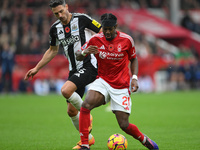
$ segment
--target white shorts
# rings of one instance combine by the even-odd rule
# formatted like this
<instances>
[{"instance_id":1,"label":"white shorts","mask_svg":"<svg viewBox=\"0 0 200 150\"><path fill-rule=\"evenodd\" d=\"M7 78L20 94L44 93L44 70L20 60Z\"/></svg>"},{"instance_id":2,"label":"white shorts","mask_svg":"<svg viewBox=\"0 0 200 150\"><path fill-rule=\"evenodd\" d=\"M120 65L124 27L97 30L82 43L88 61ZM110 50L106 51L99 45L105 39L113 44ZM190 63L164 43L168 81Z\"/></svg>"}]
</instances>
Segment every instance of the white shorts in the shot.
<instances>
[{"instance_id":1,"label":"white shorts","mask_svg":"<svg viewBox=\"0 0 200 150\"><path fill-rule=\"evenodd\" d=\"M98 78L91 84L88 90L92 90L97 91L104 95L105 97L105 101L106 103L111 102L111 109L112 111L116 110L125 112L130 114L131 112L131 105L132 105L131 101L131 97L130 97L128 89L116 89L111 87L106 81L101 78Z\"/></svg>"}]
</instances>

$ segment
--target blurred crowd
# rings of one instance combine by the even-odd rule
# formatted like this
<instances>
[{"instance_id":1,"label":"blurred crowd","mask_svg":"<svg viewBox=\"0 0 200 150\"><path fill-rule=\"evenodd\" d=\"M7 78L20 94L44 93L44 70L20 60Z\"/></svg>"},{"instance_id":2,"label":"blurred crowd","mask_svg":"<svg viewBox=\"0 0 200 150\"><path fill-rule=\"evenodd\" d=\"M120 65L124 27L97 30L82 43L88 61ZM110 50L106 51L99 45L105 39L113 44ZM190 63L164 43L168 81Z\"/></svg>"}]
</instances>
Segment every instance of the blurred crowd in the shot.
<instances>
[{"instance_id":1,"label":"blurred crowd","mask_svg":"<svg viewBox=\"0 0 200 150\"><path fill-rule=\"evenodd\" d=\"M49 7L49 0L5 0L0 2L0 48L2 72L1 81L5 80L6 73L11 75L14 63L14 54L43 54L49 46L49 28L56 19ZM136 48L140 50L137 52L139 57L143 58L147 58L153 55L158 55L166 59L174 60L170 67L167 69L168 75L167 79L175 89L188 89L192 87L196 87L200 88L200 71L199 57L192 48L186 48L181 45L175 53L171 52L161 46L158 39L151 41L143 34L137 31L132 31L125 25L123 26L119 26L119 30L129 34L134 38ZM69 5L69 12L75 12L86 13L99 22L100 18L97 9L116 9L120 8L143 9L162 9L167 12L169 12L169 0L80 0L66 0ZM200 0L181 0L181 8L184 12L180 25L188 29L197 33L200 33L200 22L195 22L188 11L192 9L196 10L200 9ZM5 63L8 69L2 69ZM10 79L8 85L12 84L12 79ZM190 54L183 54L186 50ZM2 82L1 86L6 83ZM58 53L62 53L61 49Z\"/></svg>"},{"instance_id":2,"label":"blurred crowd","mask_svg":"<svg viewBox=\"0 0 200 150\"><path fill-rule=\"evenodd\" d=\"M49 0L8 0L0 2L0 44L1 50L4 43L8 43L16 52L16 54L39 54L44 52L49 45L48 40L49 29L52 24L56 19L53 15L48 5ZM81 0L68 0L69 8L70 12L82 12L87 14L99 21L99 17L97 10L103 8L111 9L124 8L141 9L154 8L160 8L164 9L168 12L169 4L169 0ZM182 20L181 25L185 27L194 31L200 32L199 23L195 23L187 12ZM181 6L183 10L192 9L199 9L200 4L200 0L181 0Z\"/></svg>"}]
</instances>

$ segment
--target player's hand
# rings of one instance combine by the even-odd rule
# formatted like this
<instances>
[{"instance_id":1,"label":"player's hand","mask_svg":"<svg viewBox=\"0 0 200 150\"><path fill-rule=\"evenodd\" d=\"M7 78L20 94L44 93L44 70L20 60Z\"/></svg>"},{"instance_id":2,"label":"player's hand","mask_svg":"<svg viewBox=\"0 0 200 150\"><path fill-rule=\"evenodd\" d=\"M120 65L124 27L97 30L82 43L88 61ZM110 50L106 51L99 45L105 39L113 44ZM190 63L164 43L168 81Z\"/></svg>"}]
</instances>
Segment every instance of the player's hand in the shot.
<instances>
[{"instance_id":1,"label":"player's hand","mask_svg":"<svg viewBox=\"0 0 200 150\"><path fill-rule=\"evenodd\" d=\"M84 53L87 54L96 54L100 51L98 51L98 47L96 46L91 45L86 49L85 48Z\"/></svg>"},{"instance_id":2,"label":"player's hand","mask_svg":"<svg viewBox=\"0 0 200 150\"><path fill-rule=\"evenodd\" d=\"M132 79L131 84L131 92L136 92L138 89L139 88L138 83L136 79Z\"/></svg>"},{"instance_id":3,"label":"player's hand","mask_svg":"<svg viewBox=\"0 0 200 150\"><path fill-rule=\"evenodd\" d=\"M31 80L32 80L34 75L37 74L38 70L35 68L31 69L26 73L26 74L24 78L24 80L28 80L31 76Z\"/></svg>"}]
</instances>

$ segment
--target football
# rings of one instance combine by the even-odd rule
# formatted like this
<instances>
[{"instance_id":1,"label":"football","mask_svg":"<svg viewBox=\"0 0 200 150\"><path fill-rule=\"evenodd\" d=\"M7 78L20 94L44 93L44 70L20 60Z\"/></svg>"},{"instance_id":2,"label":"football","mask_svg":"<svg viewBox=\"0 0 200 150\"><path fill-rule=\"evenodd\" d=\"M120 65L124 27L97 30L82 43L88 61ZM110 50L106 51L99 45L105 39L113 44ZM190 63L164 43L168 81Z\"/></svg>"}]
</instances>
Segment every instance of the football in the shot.
<instances>
[{"instance_id":1,"label":"football","mask_svg":"<svg viewBox=\"0 0 200 150\"><path fill-rule=\"evenodd\" d=\"M114 134L110 136L107 143L107 146L109 150L126 150L128 145L127 139L121 134Z\"/></svg>"}]
</instances>

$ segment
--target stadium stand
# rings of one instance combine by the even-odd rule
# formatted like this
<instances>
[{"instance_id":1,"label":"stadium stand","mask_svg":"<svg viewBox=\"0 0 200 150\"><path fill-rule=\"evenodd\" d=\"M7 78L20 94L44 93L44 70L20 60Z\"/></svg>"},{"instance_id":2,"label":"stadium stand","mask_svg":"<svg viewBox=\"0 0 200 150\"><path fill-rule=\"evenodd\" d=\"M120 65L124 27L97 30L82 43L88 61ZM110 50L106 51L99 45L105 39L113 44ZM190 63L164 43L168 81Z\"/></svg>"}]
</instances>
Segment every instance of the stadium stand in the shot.
<instances>
[{"instance_id":1,"label":"stadium stand","mask_svg":"<svg viewBox=\"0 0 200 150\"><path fill-rule=\"evenodd\" d=\"M166 0L89 0L68 0L70 11L84 13L88 14L99 21L100 14L106 11L114 13L119 17L119 27L118 29L131 35L134 39L138 54L140 67L139 76L150 75L150 76L155 84L155 72L164 70L167 74L166 79L170 87L165 90L170 90L172 85L174 90L181 90L193 88L200 88L200 43L199 39L200 27L200 0L182 0L180 6L180 24L177 26L173 24L169 21L170 17L169 13L170 1ZM15 63L12 76L13 78L13 91L19 91L19 86L26 71L34 66L44 52L49 46L49 29L51 25L56 19L53 15L48 5L49 0L7 0L5 1L0 1L0 51L2 57L3 50L3 45L8 44L12 53L14 53ZM32 80L30 84L33 84L36 79L41 78L56 78L67 79L68 67L68 62L62 54L62 49L60 49L58 56L49 64ZM2 62L3 58L1 57L1 66L0 75L2 81ZM4 87L0 86L2 92ZM29 88L30 93L33 89Z\"/></svg>"}]
</instances>

